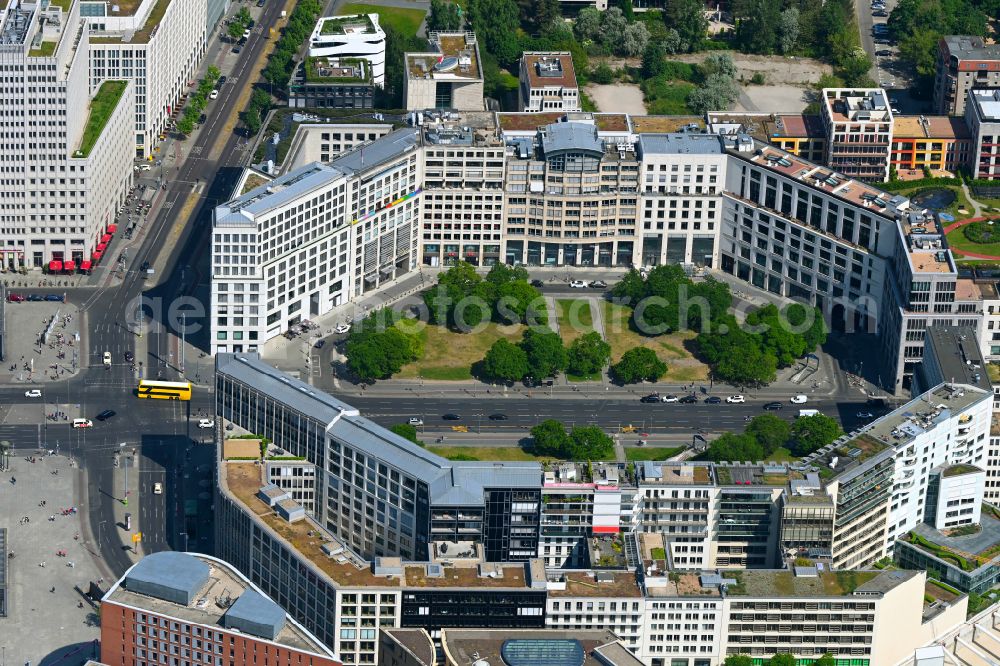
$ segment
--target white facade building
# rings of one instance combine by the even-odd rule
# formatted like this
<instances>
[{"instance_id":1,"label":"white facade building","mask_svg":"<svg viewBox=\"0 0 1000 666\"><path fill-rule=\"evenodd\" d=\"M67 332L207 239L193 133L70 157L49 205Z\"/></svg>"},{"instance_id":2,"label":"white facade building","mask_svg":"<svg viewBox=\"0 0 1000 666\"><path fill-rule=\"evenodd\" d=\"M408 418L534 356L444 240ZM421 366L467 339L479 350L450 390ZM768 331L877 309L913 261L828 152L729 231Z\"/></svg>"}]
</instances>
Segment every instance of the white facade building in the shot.
<instances>
[{"instance_id":1,"label":"white facade building","mask_svg":"<svg viewBox=\"0 0 1000 666\"><path fill-rule=\"evenodd\" d=\"M146 158L151 155L182 97L190 88L191 81L203 57L207 42L207 0L142 0L133 14L106 15L108 3L84 2L88 12L87 18L92 32L90 55L90 79L92 88L101 80L109 78L133 80L135 88L135 123L134 136L135 156Z\"/></svg>"},{"instance_id":2,"label":"white facade building","mask_svg":"<svg viewBox=\"0 0 1000 666\"><path fill-rule=\"evenodd\" d=\"M47 4L10 1L0 17L0 64L9 87L0 100L0 236L3 267L8 270L45 267L53 260L87 261L127 194L132 182L131 155L121 147L128 142L132 111L133 88L125 82L101 81L88 88L87 65L89 29L81 19L79 3ZM97 95L103 107L110 105L110 112L92 113L86 101Z\"/></svg>"},{"instance_id":3,"label":"white facade building","mask_svg":"<svg viewBox=\"0 0 1000 666\"><path fill-rule=\"evenodd\" d=\"M580 111L580 96L571 53L567 52L524 52L520 62L519 76L518 105L523 112Z\"/></svg>"},{"instance_id":4,"label":"white facade building","mask_svg":"<svg viewBox=\"0 0 1000 666\"><path fill-rule=\"evenodd\" d=\"M329 59L362 58L371 64L374 84L380 87L384 85L385 75L385 64L386 36L379 24L379 15L374 13L365 15L323 17L318 20L310 37L308 57L324 57Z\"/></svg>"}]
</instances>

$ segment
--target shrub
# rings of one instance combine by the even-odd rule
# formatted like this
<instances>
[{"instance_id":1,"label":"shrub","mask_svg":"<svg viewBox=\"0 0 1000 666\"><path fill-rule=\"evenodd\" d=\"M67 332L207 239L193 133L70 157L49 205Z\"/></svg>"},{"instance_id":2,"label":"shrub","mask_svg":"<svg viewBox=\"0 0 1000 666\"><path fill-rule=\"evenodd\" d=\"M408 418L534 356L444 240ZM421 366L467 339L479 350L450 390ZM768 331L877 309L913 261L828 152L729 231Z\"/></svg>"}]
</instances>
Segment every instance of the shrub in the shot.
<instances>
[{"instance_id":1,"label":"shrub","mask_svg":"<svg viewBox=\"0 0 1000 666\"><path fill-rule=\"evenodd\" d=\"M992 219L987 221L973 222L962 227L963 236L971 242L979 244L990 244L1000 241L1000 225L996 224Z\"/></svg>"}]
</instances>

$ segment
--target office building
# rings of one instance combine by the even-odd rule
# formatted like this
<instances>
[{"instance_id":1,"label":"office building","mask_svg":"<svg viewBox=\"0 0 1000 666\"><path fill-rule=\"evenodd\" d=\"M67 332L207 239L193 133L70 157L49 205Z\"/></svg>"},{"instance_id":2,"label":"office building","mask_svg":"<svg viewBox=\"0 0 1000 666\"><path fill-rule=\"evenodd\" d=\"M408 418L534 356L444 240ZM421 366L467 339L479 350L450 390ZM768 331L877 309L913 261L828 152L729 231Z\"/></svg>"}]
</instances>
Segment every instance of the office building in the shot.
<instances>
[{"instance_id":1,"label":"office building","mask_svg":"<svg viewBox=\"0 0 1000 666\"><path fill-rule=\"evenodd\" d=\"M963 118L950 116L907 116L895 115L890 163L897 173L930 171L939 173L943 171L953 173L968 166L973 145L969 130Z\"/></svg>"},{"instance_id":2,"label":"office building","mask_svg":"<svg viewBox=\"0 0 1000 666\"><path fill-rule=\"evenodd\" d=\"M774 146L809 161L819 164L825 160L827 135L821 115L732 113L707 113L708 133L728 135L747 134L760 141Z\"/></svg>"},{"instance_id":3,"label":"office building","mask_svg":"<svg viewBox=\"0 0 1000 666\"><path fill-rule=\"evenodd\" d=\"M235 666L251 666L264 660L275 665L309 664L315 666L341 666L333 653L239 571L225 561L209 556L166 551L146 556L134 565L114 584L101 600L101 659L103 663L127 666L168 663L180 659L187 663L226 663Z\"/></svg>"},{"instance_id":4,"label":"office building","mask_svg":"<svg viewBox=\"0 0 1000 666\"><path fill-rule=\"evenodd\" d=\"M292 108L316 108L359 109L372 108L374 104L375 88L372 66L368 60L361 58L331 58L319 56L307 56L301 64L296 67L288 86L288 106Z\"/></svg>"},{"instance_id":5,"label":"office building","mask_svg":"<svg viewBox=\"0 0 1000 666\"><path fill-rule=\"evenodd\" d=\"M580 111L580 97L571 52L524 52L521 57L519 70L518 107L522 112L569 112Z\"/></svg>"},{"instance_id":6,"label":"office building","mask_svg":"<svg viewBox=\"0 0 1000 666\"><path fill-rule=\"evenodd\" d=\"M417 198L420 193L416 130L404 129L381 137L326 164L312 163L248 191L216 209L212 238L212 353L252 351L303 320L316 317L415 268L419 226Z\"/></svg>"},{"instance_id":7,"label":"office building","mask_svg":"<svg viewBox=\"0 0 1000 666\"><path fill-rule=\"evenodd\" d=\"M933 98L935 113L943 115L965 116L969 91L974 88L987 89L1000 87L1000 46L986 42L982 37L949 35L941 37L938 46L938 50Z\"/></svg>"},{"instance_id":8,"label":"office building","mask_svg":"<svg viewBox=\"0 0 1000 666\"><path fill-rule=\"evenodd\" d=\"M105 79L130 80L134 87L134 157L149 158L179 111L183 96L188 93L206 48L208 32L213 28L207 24L208 7L206 0L143 0L137 4L116 4L81 1L81 14L89 24L91 35L89 57L90 87L95 88Z\"/></svg>"},{"instance_id":9,"label":"office building","mask_svg":"<svg viewBox=\"0 0 1000 666\"><path fill-rule=\"evenodd\" d=\"M884 89L822 89L821 114L827 138L824 164L845 176L866 181L882 182L888 179L893 130L893 115Z\"/></svg>"},{"instance_id":10,"label":"office building","mask_svg":"<svg viewBox=\"0 0 1000 666\"><path fill-rule=\"evenodd\" d=\"M331 122L304 122L298 125L285 158L277 170L281 174L285 174L315 162L328 162L337 157L342 153L348 152L364 143L371 142L393 131L392 125L376 123L371 124L339 123Z\"/></svg>"},{"instance_id":11,"label":"office building","mask_svg":"<svg viewBox=\"0 0 1000 666\"><path fill-rule=\"evenodd\" d=\"M312 60L317 71L317 77L321 75L318 68L323 67L329 69L347 66L347 64L359 59L366 61L371 73L365 76L376 86L380 87L384 86L386 37L379 24L379 15L374 13L348 16L323 17L318 20L310 37L307 61ZM340 78L340 74L329 72L328 77Z\"/></svg>"},{"instance_id":12,"label":"office building","mask_svg":"<svg viewBox=\"0 0 1000 666\"><path fill-rule=\"evenodd\" d=\"M471 32L430 32L427 39L434 51L427 53L404 53L403 95L405 108L411 111L438 109L461 111L482 111L484 107L483 77L479 50L475 34Z\"/></svg>"},{"instance_id":13,"label":"office building","mask_svg":"<svg viewBox=\"0 0 1000 666\"><path fill-rule=\"evenodd\" d=\"M131 145L135 87L126 81L99 79L88 85L87 70L90 30L80 15L80 2L52 4L10 2L0 17L0 46L9 82L20 81L27 87L9 89L0 102L4 129L0 143L0 207L0 250L4 270L35 269L56 265L63 271L65 261L75 268L90 260L108 225L112 223L132 184L132 152L122 147Z\"/></svg>"},{"instance_id":14,"label":"office building","mask_svg":"<svg viewBox=\"0 0 1000 666\"><path fill-rule=\"evenodd\" d=\"M994 180L1000 178L1000 90L971 89L968 94L968 103L965 110L965 119L968 126L972 141L970 153L970 170L974 178Z\"/></svg>"}]
</instances>

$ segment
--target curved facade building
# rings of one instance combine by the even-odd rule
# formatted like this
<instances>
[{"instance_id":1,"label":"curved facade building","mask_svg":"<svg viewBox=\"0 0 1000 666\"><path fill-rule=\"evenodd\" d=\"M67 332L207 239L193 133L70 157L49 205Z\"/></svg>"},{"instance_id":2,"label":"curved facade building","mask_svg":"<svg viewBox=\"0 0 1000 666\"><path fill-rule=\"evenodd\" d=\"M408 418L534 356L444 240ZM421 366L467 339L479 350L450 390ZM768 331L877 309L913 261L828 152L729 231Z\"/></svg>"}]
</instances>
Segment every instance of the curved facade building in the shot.
<instances>
[{"instance_id":1,"label":"curved facade building","mask_svg":"<svg viewBox=\"0 0 1000 666\"><path fill-rule=\"evenodd\" d=\"M384 84L385 62L385 34L379 25L379 16L375 14L362 15L325 17L319 19L310 38L309 58L324 57L331 59L350 58L363 58L371 64L373 83L381 88Z\"/></svg>"}]
</instances>

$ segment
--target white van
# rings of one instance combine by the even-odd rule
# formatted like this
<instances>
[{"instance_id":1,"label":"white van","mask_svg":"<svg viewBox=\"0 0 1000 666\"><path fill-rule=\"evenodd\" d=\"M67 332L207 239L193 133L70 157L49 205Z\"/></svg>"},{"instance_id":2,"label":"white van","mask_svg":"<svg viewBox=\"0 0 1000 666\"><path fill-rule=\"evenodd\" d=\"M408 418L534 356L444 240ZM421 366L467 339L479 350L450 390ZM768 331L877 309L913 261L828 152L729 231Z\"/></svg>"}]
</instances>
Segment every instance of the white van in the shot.
<instances>
[{"instance_id":1,"label":"white van","mask_svg":"<svg viewBox=\"0 0 1000 666\"><path fill-rule=\"evenodd\" d=\"M814 416L820 414L819 410L813 409L800 409L798 413L798 417L803 417Z\"/></svg>"},{"instance_id":2,"label":"white van","mask_svg":"<svg viewBox=\"0 0 1000 666\"><path fill-rule=\"evenodd\" d=\"M93 427L93 423L91 420L83 418L74 418L72 424L72 428L88 428Z\"/></svg>"}]
</instances>

